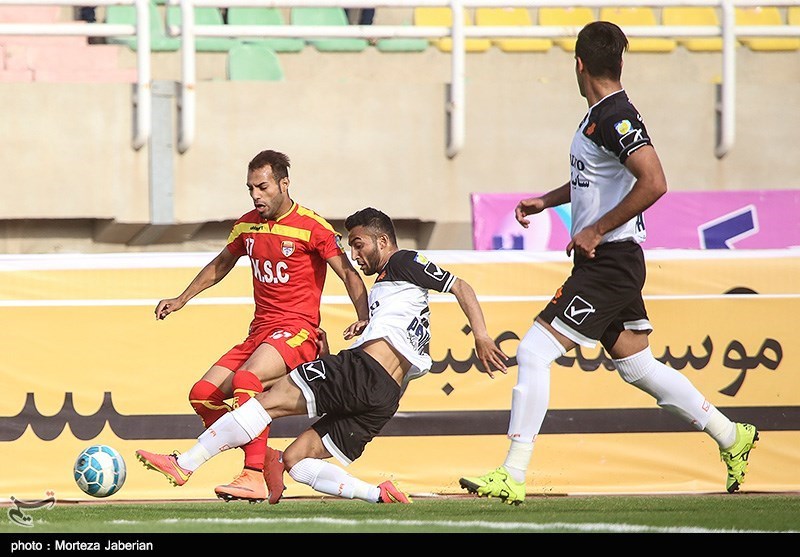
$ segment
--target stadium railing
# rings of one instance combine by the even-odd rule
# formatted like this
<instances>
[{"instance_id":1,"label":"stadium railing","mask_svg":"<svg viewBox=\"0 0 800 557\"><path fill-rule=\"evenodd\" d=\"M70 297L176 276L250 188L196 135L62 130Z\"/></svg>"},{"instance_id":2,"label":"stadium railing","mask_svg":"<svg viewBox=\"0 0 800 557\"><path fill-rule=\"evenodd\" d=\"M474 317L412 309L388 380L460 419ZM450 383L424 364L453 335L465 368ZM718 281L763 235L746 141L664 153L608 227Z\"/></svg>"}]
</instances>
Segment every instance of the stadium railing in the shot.
<instances>
[{"instance_id":1,"label":"stadium railing","mask_svg":"<svg viewBox=\"0 0 800 557\"><path fill-rule=\"evenodd\" d=\"M452 27L393 25L309 26L293 25L195 25L193 7L271 7L412 8L420 6L448 7L455 13L478 7L624 7L711 6L721 11L720 25L703 26L627 26L623 28L629 37L722 37L722 75L717 106L718 132L714 155L722 159L732 146L735 138L735 118L736 50L738 37L800 37L800 26L790 24L775 26L738 26L735 21L735 8L740 7L767 6L787 7L798 5L796 0L389 0L163 0L168 4L181 6L180 25L168 25L167 35L181 38L181 75L177 102L179 127L177 145L180 153L187 152L195 138L196 82L196 37L253 38L418 38L433 39L450 38L452 42L450 84L445 108L447 117L447 156L452 159L461 151L465 140L465 86L466 42L467 38L574 38L580 29L573 26L482 26L466 25L463 17L452 17ZM79 35L91 37L135 36L140 46L137 50L137 82L134 88L133 110L135 124L132 145L137 150L146 144L150 135L151 83L149 0L90 0L93 5L135 5L137 9L136 25L116 25L101 23L0 23L0 35ZM0 5L51 5L84 6L88 0L0 0Z\"/></svg>"},{"instance_id":2,"label":"stadium railing","mask_svg":"<svg viewBox=\"0 0 800 557\"><path fill-rule=\"evenodd\" d=\"M151 127L151 58L150 45L149 10L149 0L84 0L0 0L0 6L84 6L88 4L96 6L121 5L134 5L137 13L136 25L110 24L99 22L51 22L47 23L15 22L0 22L0 36L72 36L95 37L136 36L140 46L137 55L137 78L134 88L132 101L134 116L132 147L137 150L146 145L150 137Z\"/></svg>"},{"instance_id":3,"label":"stadium railing","mask_svg":"<svg viewBox=\"0 0 800 557\"><path fill-rule=\"evenodd\" d=\"M721 37L723 42L722 53L722 79L719 85L719 101L717 105L718 130L715 156L722 159L732 146L735 138L735 98L737 37L751 36L768 37L800 37L800 26L736 26L734 8L756 6L794 6L798 0L472 0L304 0L166 0L170 4L178 4L182 7L181 24L167 28L170 35L183 37L181 71L178 149L182 153L189 149L195 137L196 52L194 46L196 37L263 38L416 38L437 39L449 37L452 41L451 64L451 79L446 107L448 131L446 151L449 158L455 157L463 147L465 136L465 88L466 38L562 38L575 37L580 28L543 25L494 27L466 25L463 17L452 17L452 27L378 25L324 26L195 25L193 7L257 7L336 7L361 8L435 6L450 8L454 14L474 7L564 7L581 6L597 8L610 6L621 7L711 6L719 9L722 15L719 26L628 26L623 29L629 37Z\"/></svg>"}]
</instances>

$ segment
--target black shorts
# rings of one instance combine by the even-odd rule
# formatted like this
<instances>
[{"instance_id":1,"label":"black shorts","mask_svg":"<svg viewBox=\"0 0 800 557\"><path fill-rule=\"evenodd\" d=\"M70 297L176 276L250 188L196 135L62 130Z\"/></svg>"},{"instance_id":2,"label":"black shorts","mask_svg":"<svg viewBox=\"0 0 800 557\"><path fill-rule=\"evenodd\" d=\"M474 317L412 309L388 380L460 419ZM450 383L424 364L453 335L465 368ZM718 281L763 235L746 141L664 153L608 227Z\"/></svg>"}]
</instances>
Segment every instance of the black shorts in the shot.
<instances>
[{"instance_id":1,"label":"black shorts","mask_svg":"<svg viewBox=\"0 0 800 557\"><path fill-rule=\"evenodd\" d=\"M545 308L540 312L539 317L553 326L556 330L581 346L594 347L599 341L607 351L611 349L623 330L652 331L641 292L645 283L646 271L643 251L640 245L630 241L605 243L597 246L594 259L576 255L571 275L559 289Z\"/></svg>"},{"instance_id":2,"label":"black shorts","mask_svg":"<svg viewBox=\"0 0 800 557\"><path fill-rule=\"evenodd\" d=\"M337 355L326 355L316 360L302 364L290 372L291 379L301 390L306 400L309 418L322 417L311 426L320 436L327 450L344 465L348 465L362 454L366 444L379 434L382 429L398 410L401 388L375 359L358 349L340 351Z\"/></svg>"}]
</instances>

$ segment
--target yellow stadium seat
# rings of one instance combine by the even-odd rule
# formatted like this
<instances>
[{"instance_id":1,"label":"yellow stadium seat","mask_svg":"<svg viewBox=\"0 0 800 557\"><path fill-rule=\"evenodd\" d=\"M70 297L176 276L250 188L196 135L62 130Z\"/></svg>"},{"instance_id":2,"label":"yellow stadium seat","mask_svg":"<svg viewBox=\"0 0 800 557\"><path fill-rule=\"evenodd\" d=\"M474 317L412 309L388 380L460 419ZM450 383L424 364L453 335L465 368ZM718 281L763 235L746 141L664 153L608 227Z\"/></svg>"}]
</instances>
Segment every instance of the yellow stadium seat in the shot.
<instances>
[{"instance_id":1,"label":"yellow stadium seat","mask_svg":"<svg viewBox=\"0 0 800 557\"><path fill-rule=\"evenodd\" d=\"M599 19L615 23L625 30L626 27L637 26L649 27L658 25L654 11L648 7L604 7L600 9ZM629 52L673 52L677 45L675 39L655 37L651 38L643 37L629 37Z\"/></svg>"},{"instance_id":2,"label":"yellow stadium seat","mask_svg":"<svg viewBox=\"0 0 800 557\"><path fill-rule=\"evenodd\" d=\"M566 8L550 7L541 7L538 11L538 16L539 24L545 26L555 26L562 27L569 31L574 36L569 38L559 39L555 39L552 41L566 51L574 52L575 43L577 34L586 24L596 20L594 13L591 8L585 7L570 7Z\"/></svg>"},{"instance_id":3,"label":"yellow stadium seat","mask_svg":"<svg viewBox=\"0 0 800 557\"><path fill-rule=\"evenodd\" d=\"M710 6L667 6L662 9L662 24L669 26L719 26L719 19L716 9ZM677 42L689 51L704 52L717 52L722 50L722 37L684 37L677 38Z\"/></svg>"},{"instance_id":4,"label":"yellow stadium seat","mask_svg":"<svg viewBox=\"0 0 800 557\"><path fill-rule=\"evenodd\" d=\"M453 22L451 9L448 7L423 7L419 6L414 8L414 25L419 26L433 26L452 27ZM491 48L491 40L480 38L465 39L465 50L468 52L485 52ZM443 52L452 52L452 38L433 39L431 43L435 45ZM467 10L463 10L465 25L472 25L472 18L470 14Z\"/></svg>"},{"instance_id":5,"label":"yellow stadium seat","mask_svg":"<svg viewBox=\"0 0 800 557\"><path fill-rule=\"evenodd\" d=\"M760 26L764 25L779 26L784 24L782 17L777 7L735 7L736 26ZM790 51L800 49L800 38L780 37L739 37L739 42L754 51Z\"/></svg>"},{"instance_id":6,"label":"yellow stadium seat","mask_svg":"<svg viewBox=\"0 0 800 557\"><path fill-rule=\"evenodd\" d=\"M530 27L534 24L527 8L477 8L475 14L475 22L477 26L517 26ZM501 50L507 52L547 52L553 45L552 40L544 38L494 38L490 41Z\"/></svg>"},{"instance_id":7,"label":"yellow stadium seat","mask_svg":"<svg viewBox=\"0 0 800 557\"><path fill-rule=\"evenodd\" d=\"M787 8L787 23L792 26L800 26L800 6L792 6Z\"/></svg>"}]
</instances>

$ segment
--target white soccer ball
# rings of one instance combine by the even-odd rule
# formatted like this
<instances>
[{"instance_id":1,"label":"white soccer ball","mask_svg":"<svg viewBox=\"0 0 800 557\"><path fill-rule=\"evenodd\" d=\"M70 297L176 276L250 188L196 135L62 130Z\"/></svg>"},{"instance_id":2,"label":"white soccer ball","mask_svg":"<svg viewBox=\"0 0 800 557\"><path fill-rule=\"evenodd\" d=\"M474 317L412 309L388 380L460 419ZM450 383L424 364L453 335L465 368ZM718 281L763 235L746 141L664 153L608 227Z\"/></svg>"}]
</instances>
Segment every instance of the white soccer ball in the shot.
<instances>
[{"instance_id":1,"label":"white soccer ball","mask_svg":"<svg viewBox=\"0 0 800 557\"><path fill-rule=\"evenodd\" d=\"M120 490L124 484L126 477L126 464L121 454L111 446L98 444L90 446L82 451L75 462L74 469L74 477L77 484L82 491L91 496L100 498L112 495Z\"/></svg>"}]
</instances>

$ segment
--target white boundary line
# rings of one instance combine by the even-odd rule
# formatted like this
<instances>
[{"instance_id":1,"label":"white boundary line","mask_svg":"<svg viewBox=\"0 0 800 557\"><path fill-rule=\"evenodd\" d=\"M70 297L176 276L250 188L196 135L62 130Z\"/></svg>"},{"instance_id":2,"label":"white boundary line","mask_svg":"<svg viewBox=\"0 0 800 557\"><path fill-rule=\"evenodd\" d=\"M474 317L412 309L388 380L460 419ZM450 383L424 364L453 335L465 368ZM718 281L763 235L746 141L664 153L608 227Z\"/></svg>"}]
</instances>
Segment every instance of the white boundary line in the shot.
<instances>
[{"instance_id":1,"label":"white boundary line","mask_svg":"<svg viewBox=\"0 0 800 557\"><path fill-rule=\"evenodd\" d=\"M236 519L209 518L189 519L167 519L154 522L168 525L183 524L211 524L215 525L226 524L234 525L253 524L275 525L290 524L314 524L352 527L371 526L408 527L416 529L430 527L467 529L481 528L487 530L522 532L548 532L568 530L574 532L644 533L780 533L769 531L757 530L713 529L684 526L659 527L642 525L606 523L567 523L563 522L545 523L515 522L467 521L380 520L376 519L359 520L319 517L307 517L303 518L258 518ZM153 525L153 522L118 520L109 522L114 525Z\"/></svg>"}]
</instances>

